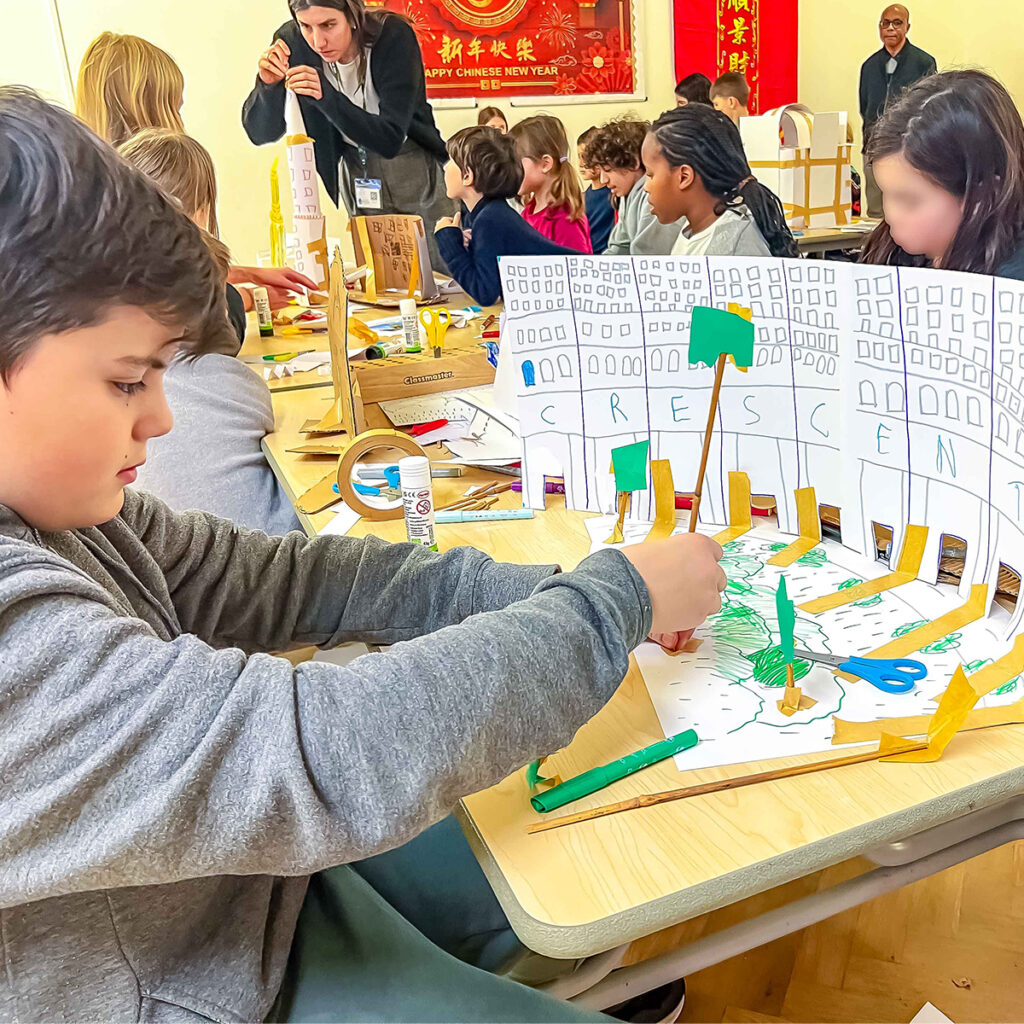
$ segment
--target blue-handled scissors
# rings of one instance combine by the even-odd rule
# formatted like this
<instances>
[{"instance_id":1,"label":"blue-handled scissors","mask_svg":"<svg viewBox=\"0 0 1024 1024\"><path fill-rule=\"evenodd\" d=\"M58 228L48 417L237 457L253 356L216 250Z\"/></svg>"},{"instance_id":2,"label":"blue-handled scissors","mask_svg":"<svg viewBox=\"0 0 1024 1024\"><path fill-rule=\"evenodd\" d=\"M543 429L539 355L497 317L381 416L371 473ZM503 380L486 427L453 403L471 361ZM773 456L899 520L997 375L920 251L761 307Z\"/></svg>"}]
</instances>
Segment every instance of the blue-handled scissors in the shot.
<instances>
[{"instance_id":1,"label":"blue-handled scissors","mask_svg":"<svg viewBox=\"0 0 1024 1024\"><path fill-rule=\"evenodd\" d=\"M883 692L896 694L910 692L919 681L927 676L927 668L922 662L904 659L895 660L840 656L816 653L797 649L793 652L796 658L828 666L834 670L843 671L862 679Z\"/></svg>"}]
</instances>

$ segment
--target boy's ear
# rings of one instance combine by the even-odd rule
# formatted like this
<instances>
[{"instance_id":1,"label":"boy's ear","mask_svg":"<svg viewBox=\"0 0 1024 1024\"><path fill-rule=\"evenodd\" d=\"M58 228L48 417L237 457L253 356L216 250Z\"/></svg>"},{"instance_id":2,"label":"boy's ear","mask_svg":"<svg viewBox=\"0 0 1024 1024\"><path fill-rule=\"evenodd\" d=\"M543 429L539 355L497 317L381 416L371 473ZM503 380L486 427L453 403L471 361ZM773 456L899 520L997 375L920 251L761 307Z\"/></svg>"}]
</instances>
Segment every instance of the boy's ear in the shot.
<instances>
[{"instance_id":1,"label":"boy's ear","mask_svg":"<svg viewBox=\"0 0 1024 1024\"><path fill-rule=\"evenodd\" d=\"M475 180L474 172L471 168L467 167L462 176L462 182L464 187L473 187Z\"/></svg>"}]
</instances>

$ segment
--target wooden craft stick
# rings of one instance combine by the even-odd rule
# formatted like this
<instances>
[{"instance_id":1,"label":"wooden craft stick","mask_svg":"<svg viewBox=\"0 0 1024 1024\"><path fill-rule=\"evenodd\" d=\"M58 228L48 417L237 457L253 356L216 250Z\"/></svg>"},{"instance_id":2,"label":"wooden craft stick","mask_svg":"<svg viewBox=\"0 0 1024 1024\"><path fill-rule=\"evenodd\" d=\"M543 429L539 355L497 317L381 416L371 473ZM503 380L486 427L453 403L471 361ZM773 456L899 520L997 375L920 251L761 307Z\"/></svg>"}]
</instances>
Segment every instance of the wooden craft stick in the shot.
<instances>
[{"instance_id":1,"label":"wooden craft stick","mask_svg":"<svg viewBox=\"0 0 1024 1024\"><path fill-rule=\"evenodd\" d=\"M874 749L866 752L807 764L788 767L651 794L647 794L630 799L527 826L527 833L532 834L579 822L692 797L726 791L753 785L881 759L892 755L895 751ZM927 743L917 743L901 748L899 754L927 749Z\"/></svg>"},{"instance_id":2,"label":"wooden craft stick","mask_svg":"<svg viewBox=\"0 0 1024 1024\"><path fill-rule=\"evenodd\" d=\"M723 352L717 359L715 376L702 454L696 487L693 495L688 532L692 533L696 532L706 470L713 433L714 423L718 408L720 392L722 385L727 356Z\"/></svg>"}]
</instances>

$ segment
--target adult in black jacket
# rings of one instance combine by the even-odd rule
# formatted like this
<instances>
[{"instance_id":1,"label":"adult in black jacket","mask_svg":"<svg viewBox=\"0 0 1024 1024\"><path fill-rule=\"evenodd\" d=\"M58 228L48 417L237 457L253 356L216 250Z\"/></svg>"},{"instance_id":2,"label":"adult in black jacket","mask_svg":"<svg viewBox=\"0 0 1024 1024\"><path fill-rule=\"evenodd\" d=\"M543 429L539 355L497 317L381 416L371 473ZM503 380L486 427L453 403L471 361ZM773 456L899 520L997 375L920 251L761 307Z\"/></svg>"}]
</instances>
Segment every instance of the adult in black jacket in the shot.
<instances>
[{"instance_id":1,"label":"adult in black jacket","mask_svg":"<svg viewBox=\"0 0 1024 1024\"><path fill-rule=\"evenodd\" d=\"M362 0L288 0L293 19L277 29L271 47L261 55L255 87L244 104L242 119L247 134L256 145L277 141L285 132L285 88L297 94L308 134L314 140L317 169L326 190L337 206L340 196L350 214L401 213L421 215L436 268L445 269L432 237L436 221L454 212L444 190L443 167L448 155L427 101L422 57L413 28L404 19L384 12L367 12ZM379 200L360 182L379 182Z\"/></svg>"},{"instance_id":2,"label":"adult in black jacket","mask_svg":"<svg viewBox=\"0 0 1024 1024\"><path fill-rule=\"evenodd\" d=\"M878 23L882 47L861 65L859 90L860 110L863 121L863 151L868 152L871 130L889 103L914 82L937 72L936 61L930 54L910 43L907 37L910 27L909 10L898 3L885 8ZM867 159L863 165L867 217L881 218L883 214L881 195Z\"/></svg>"}]
</instances>

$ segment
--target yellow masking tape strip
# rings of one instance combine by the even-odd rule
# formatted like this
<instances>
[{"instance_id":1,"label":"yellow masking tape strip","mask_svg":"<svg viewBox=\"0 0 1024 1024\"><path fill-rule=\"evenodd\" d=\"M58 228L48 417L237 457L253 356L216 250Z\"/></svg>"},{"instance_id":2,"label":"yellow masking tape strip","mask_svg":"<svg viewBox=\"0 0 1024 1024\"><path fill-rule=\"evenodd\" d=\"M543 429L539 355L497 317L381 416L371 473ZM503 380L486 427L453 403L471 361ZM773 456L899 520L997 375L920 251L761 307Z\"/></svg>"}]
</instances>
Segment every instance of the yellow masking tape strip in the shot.
<instances>
[{"instance_id":1,"label":"yellow masking tape strip","mask_svg":"<svg viewBox=\"0 0 1024 1024\"><path fill-rule=\"evenodd\" d=\"M930 622L923 625L861 656L870 658L891 659L904 658L945 637L949 634L983 617L986 613L988 588L984 583L972 587L969 600L963 605ZM844 672L836 672L837 676L848 681L855 681L856 677Z\"/></svg>"},{"instance_id":2,"label":"yellow masking tape strip","mask_svg":"<svg viewBox=\"0 0 1024 1024\"><path fill-rule=\"evenodd\" d=\"M832 741L834 745L869 742L877 740L883 731L896 732L904 736L925 735L933 718L932 714L883 719L870 722L850 722L833 717L834 733ZM1013 724L1024 724L1024 698L1014 704L998 707L975 709L969 712L960 731L966 731L994 726Z\"/></svg>"},{"instance_id":3,"label":"yellow masking tape strip","mask_svg":"<svg viewBox=\"0 0 1024 1024\"><path fill-rule=\"evenodd\" d=\"M752 530L750 481L748 475L742 472L729 472L729 528L715 535L714 540L724 545Z\"/></svg>"},{"instance_id":4,"label":"yellow masking tape strip","mask_svg":"<svg viewBox=\"0 0 1024 1024\"><path fill-rule=\"evenodd\" d=\"M841 607L855 602L893 589L916 578L922 561L929 528L921 526L908 525L896 571L878 579L865 582L803 604L799 607L804 611L815 614Z\"/></svg>"},{"instance_id":5,"label":"yellow masking tape strip","mask_svg":"<svg viewBox=\"0 0 1024 1024\"><path fill-rule=\"evenodd\" d=\"M362 288L363 293L370 302L375 301L377 297L376 281L379 275L383 280L383 270L380 264L379 256L373 251L366 222L364 217L357 217L352 219L355 224L362 250L362 257L367 266L372 268L363 279Z\"/></svg>"},{"instance_id":6,"label":"yellow masking tape strip","mask_svg":"<svg viewBox=\"0 0 1024 1024\"><path fill-rule=\"evenodd\" d=\"M666 460L650 460L651 472L655 497L656 513L655 521L646 537L645 542L670 537L676 524L675 493L670 461Z\"/></svg>"},{"instance_id":7,"label":"yellow masking tape strip","mask_svg":"<svg viewBox=\"0 0 1024 1024\"><path fill-rule=\"evenodd\" d=\"M787 568L821 542L820 521L814 487L799 488L794 492L796 501L798 517L798 526L800 538L792 543L769 559L769 564Z\"/></svg>"},{"instance_id":8,"label":"yellow masking tape strip","mask_svg":"<svg viewBox=\"0 0 1024 1024\"><path fill-rule=\"evenodd\" d=\"M923 763L938 760L952 738L966 722L977 701L987 693L1024 671L1024 636L1019 636L1009 653L975 673L968 679L961 666L957 668L950 686L943 695L928 727L928 746L926 750L912 752L888 759L902 763Z\"/></svg>"}]
</instances>

